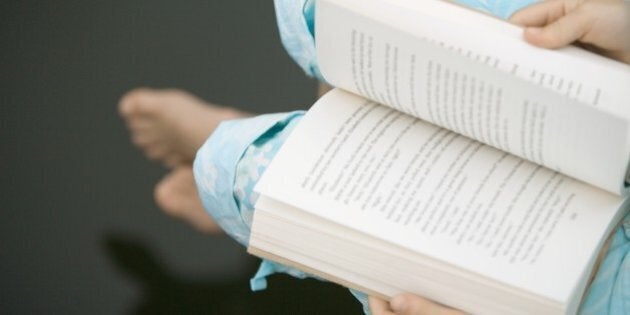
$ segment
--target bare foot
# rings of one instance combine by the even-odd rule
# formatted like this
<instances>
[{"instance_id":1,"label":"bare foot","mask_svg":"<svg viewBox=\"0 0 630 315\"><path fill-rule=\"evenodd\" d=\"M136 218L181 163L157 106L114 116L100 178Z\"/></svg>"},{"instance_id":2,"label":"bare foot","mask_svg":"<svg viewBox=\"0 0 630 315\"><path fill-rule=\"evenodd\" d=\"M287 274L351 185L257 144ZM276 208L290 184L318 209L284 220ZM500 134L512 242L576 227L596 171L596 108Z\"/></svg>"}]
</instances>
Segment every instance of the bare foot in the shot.
<instances>
[{"instance_id":1,"label":"bare foot","mask_svg":"<svg viewBox=\"0 0 630 315\"><path fill-rule=\"evenodd\" d=\"M130 91L121 98L119 105L119 111L130 130L133 143L142 149L147 158L158 161L169 167L184 163L188 164L192 162L197 150L209 136L221 121L247 116L245 114L234 109L209 104L184 91L170 89L158 90L142 88Z\"/></svg>"},{"instance_id":2,"label":"bare foot","mask_svg":"<svg viewBox=\"0 0 630 315\"><path fill-rule=\"evenodd\" d=\"M196 187L190 163L194 158L197 150L210 135L222 120L245 117L247 115L234 109L208 104L188 93L178 90L158 90L142 88L129 91L119 102L119 111L130 130L133 143L142 149L149 159L159 161L169 167L174 167L156 186L154 191L156 203L165 213L183 220L202 232L215 233L220 231L219 226L211 219L202 206Z\"/></svg>"},{"instance_id":3,"label":"bare foot","mask_svg":"<svg viewBox=\"0 0 630 315\"><path fill-rule=\"evenodd\" d=\"M217 233L221 231L220 227L215 223L205 211L201 203L194 180L192 169L190 165L183 165L175 168L168 174L156 185L155 192L155 199L157 204L163 211L172 216L183 220L188 223L201 232L210 233Z\"/></svg>"}]
</instances>

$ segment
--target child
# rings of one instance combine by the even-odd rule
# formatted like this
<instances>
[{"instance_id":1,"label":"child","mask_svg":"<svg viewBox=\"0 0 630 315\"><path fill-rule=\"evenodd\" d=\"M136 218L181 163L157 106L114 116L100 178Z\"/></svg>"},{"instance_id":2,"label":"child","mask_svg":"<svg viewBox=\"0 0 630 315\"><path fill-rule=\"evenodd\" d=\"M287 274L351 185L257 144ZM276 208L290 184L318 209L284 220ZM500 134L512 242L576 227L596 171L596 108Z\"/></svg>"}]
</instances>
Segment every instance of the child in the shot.
<instances>
[{"instance_id":1,"label":"child","mask_svg":"<svg viewBox=\"0 0 630 315\"><path fill-rule=\"evenodd\" d=\"M192 153L211 132L212 136L199 150L195 159L194 172L203 205L223 229L243 245L247 245L256 196L252 189L269 162L304 113L300 112L259 116L254 118L227 121L215 128L224 119L244 117L245 113L204 103L182 92L141 90L130 93L121 102L121 110L132 130L134 142L144 148L147 156L176 167L156 188L156 198L161 207L205 230L213 231L217 229L203 213L192 184L192 171L189 163L193 158ZM314 52L313 25L313 0L275 0L281 39L289 53L310 76L320 77ZM568 13L569 21L587 24L591 11L608 12L609 7L590 4L575 5L572 11L560 0L551 0L514 15L514 21L527 25L542 26L562 16L564 12L578 12L582 17L575 20ZM615 56L623 57L630 49L621 41L608 41L601 45L591 29L584 29L580 32L569 32L571 36L561 37L563 28L559 31L551 31L547 28L528 28L525 34L527 40L546 47L557 47L581 39L609 50ZM621 286L620 281L630 276L626 270L616 278L605 278L602 285L592 287L582 312L614 312L617 304L624 310L623 302L630 300L622 286L612 297L610 286ZM391 304L375 299L371 300L372 311L377 314L390 314L394 310L399 314L419 314L435 312L458 312L409 294L393 299ZM627 217L615 236L608 255L600 272L622 270L622 259L628 255L630 244L624 232L630 235L630 218ZM503 18L510 16L514 11L526 5L529 1L464 1L467 5L490 12ZM266 276L275 272L285 272L301 278L308 276L300 271L264 260L252 283L252 289L264 289ZM628 6L612 0L605 3L625 12ZM629 19L623 15L614 24L623 26ZM364 311L369 312L365 296L357 295L364 306ZM603 28L602 32L609 34L609 29ZM559 38L564 41L552 41Z\"/></svg>"}]
</instances>

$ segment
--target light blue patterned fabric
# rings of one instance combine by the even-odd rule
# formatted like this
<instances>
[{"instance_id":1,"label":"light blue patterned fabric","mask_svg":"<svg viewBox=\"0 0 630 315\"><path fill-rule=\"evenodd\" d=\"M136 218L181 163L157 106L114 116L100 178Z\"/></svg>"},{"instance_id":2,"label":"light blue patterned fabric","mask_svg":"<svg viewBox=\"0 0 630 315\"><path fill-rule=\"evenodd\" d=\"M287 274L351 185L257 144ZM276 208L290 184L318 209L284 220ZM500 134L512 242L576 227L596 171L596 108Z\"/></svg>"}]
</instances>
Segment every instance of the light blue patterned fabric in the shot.
<instances>
[{"instance_id":1,"label":"light blue patterned fabric","mask_svg":"<svg viewBox=\"0 0 630 315\"><path fill-rule=\"evenodd\" d=\"M274 0L277 23L281 40L287 52L304 71L307 75L323 80L317 64L314 36L314 12L315 0Z\"/></svg>"},{"instance_id":2,"label":"light blue patterned fabric","mask_svg":"<svg viewBox=\"0 0 630 315\"><path fill-rule=\"evenodd\" d=\"M194 164L195 178L204 207L223 229L242 245L247 246L256 195L253 188L270 161L302 116L302 112L264 115L253 118L224 122L215 131L198 152ZM622 226L615 232L610 247L580 310L580 314L630 314L630 214L624 218ZM315 55L314 30L314 0L275 0L275 5L281 39L288 53L308 75L321 78ZM506 1L482 1L463 0L459 2L470 7L491 13L502 18L507 18L517 10L533 2L528 0ZM269 261L264 260L251 282L252 290L258 290L266 288L266 276L279 272L286 273L299 278L309 276L298 270ZM358 300L362 303L365 313L369 314L366 295L353 291Z\"/></svg>"},{"instance_id":3,"label":"light blue patterned fabric","mask_svg":"<svg viewBox=\"0 0 630 315\"><path fill-rule=\"evenodd\" d=\"M237 196L235 186L237 179L237 165L249 147L261 139L265 134L276 135L276 130L281 129L295 117L302 114L301 112L263 115L252 118L222 122L197 152L193 167L195 179L203 206L225 232L241 244L246 247L249 239L253 209L251 201L252 191L243 191ZM248 157L242 164L262 172L266 166L264 162ZM257 174L253 174L246 174L251 178ZM270 151L269 159L273 156ZM275 153L278 148L273 148ZM241 175L246 170L241 170Z\"/></svg>"},{"instance_id":4,"label":"light blue patterned fabric","mask_svg":"<svg viewBox=\"0 0 630 315\"><path fill-rule=\"evenodd\" d=\"M623 220L621 226L615 231L605 257L584 300L579 313L584 314L630 314L630 213Z\"/></svg>"}]
</instances>

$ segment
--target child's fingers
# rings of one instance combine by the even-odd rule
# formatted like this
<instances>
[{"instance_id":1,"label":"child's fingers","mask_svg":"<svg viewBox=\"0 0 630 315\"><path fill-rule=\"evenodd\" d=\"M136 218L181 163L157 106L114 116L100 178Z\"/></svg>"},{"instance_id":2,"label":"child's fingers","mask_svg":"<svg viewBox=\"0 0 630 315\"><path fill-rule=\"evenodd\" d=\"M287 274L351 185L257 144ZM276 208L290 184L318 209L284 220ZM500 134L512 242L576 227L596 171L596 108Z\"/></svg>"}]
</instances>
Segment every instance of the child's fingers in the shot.
<instances>
[{"instance_id":1,"label":"child's fingers","mask_svg":"<svg viewBox=\"0 0 630 315\"><path fill-rule=\"evenodd\" d=\"M509 20L511 23L523 26L543 26L557 20L565 14L565 4L563 0L549 0L526 7L518 11L511 16Z\"/></svg>"},{"instance_id":2,"label":"child's fingers","mask_svg":"<svg viewBox=\"0 0 630 315\"><path fill-rule=\"evenodd\" d=\"M394 313L390 310L388 302L371 296L368 299L368 301L372 314L377 315L394 315Z\"/></svg>"},{"instance_id":3,"label":"child's fingers","mask_svg":"<svg viewBox=\"0 0 630 315\"><path fill-rule=\"evenodd\" d=\"M411 294L402 294L393 298L390 302L390 307L396 315L464 315L461 311L450 308L436 303L424 298Z\"/></svg>"},{"instance_id":4,"label":"child's fingers","mask_svg":"<svg viewBox=\"0 0 630 315\"><path fill-rule=\"evenodd\" d=\"M578 9L571 12L552 23L543 27L530 27L526 28L524 36L527 41L537 46L547 48L557 48L565 46L583 37L590 30L590 16L587 10L582 10Z\"/></svg>"}]
</instances>

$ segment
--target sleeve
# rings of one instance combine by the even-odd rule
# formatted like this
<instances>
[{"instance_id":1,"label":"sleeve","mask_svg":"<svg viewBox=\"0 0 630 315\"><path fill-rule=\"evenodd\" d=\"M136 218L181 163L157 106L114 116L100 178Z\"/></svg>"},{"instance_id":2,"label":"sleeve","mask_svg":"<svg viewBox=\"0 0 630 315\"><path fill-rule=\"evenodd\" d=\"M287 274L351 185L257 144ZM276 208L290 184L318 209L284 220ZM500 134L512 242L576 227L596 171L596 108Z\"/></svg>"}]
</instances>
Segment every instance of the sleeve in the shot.
<instances>
[{"instance_id":1,"label":"sleeve","mask_svg":"<svg viewBox=\"0 0 630 315\"><path fill-rule=\"evenodd\" d=\"M485 12L502 19L507 19L513 14L517 11L527 6L537 2L537 0L515 0L511 1L501 0L455 0L459 4L470 8Z\"/></svg>"},{"instance_id":2,"label":"sleeve","mask_svg":"<svg viewBox=\"0 0 630 315\"><path fill-rule=\"evenodd\" d=\"M263 115L258 117L222 122L197 152L193 167L194 175L200 198L205 209L224 231L242 245L247 247L250 235L255 203L258 197L253 188L287 137L304 114L300 111L289 113ZM279 272L286 273L299 278L308 277L304 272L263 259L258 271L250 283L252 290L261 290L266 288L266 276Z\"/></svg>"},{"instance_id":3,"label":"sleeve","mask_svg":"<svg viewBox=\"0 0 630 315\"><path fill-rule=\"evenodd\" d=\"M283 46L287 52L292 58L303 70L307 75L323 81L317 62L314 35L314 26L315 0L274 0L274 3L278 28Z\"/></svg>"},{"instance_id":4,"label":"sleeve","mask_svg":"<svg viewBox=\"0 0 630 315\"><path fill-rule=\"evenodd\" d=\"M630 314L630 212L624 218L620 227L616 230L612 236L608 250L600 265L595 277L592 282L587 292L580 308L579 314Z\"/></svg>"},{"instance_id":5,"label":"sleeve","mask_svg":"<svg viewBox=\"0 0 630 315\"><path fill-rule=\"evenodd\" d=\"M251 118L226 121L221 123L198 151L193 166L194 176L202 204L205 209L222 228L229 235L244 246L248 245L254 201L257 197L253 195L253 190L244 191L243 182L253 183L266 168L268 162L281 144L280 139L274 137L279 131L290 132L286 127L293 121L292 127L304 113L299 112L264 115ZM254 158L251 152L263 149L255 143L261 143L261 139L272 139L271 144L263 148L269 152L267 156Z\"/></svg>"}]
</instances>

